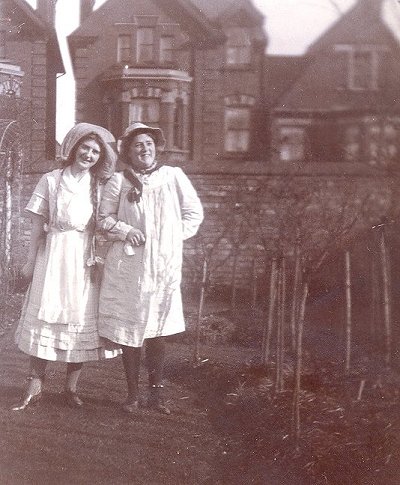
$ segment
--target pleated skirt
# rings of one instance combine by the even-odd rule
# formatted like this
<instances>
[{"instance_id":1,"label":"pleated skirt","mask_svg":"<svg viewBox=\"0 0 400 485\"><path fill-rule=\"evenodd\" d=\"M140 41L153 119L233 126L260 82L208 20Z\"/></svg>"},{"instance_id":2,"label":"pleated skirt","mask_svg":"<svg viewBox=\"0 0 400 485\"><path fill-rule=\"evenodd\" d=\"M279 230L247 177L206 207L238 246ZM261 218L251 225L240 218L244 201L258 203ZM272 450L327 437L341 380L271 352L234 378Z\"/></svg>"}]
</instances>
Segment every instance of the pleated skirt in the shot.
<instances>
[{"instance_id":1,"label":"pleated skirt","mask_svg":"<svg viewBox=\"0 0 400 485\"><path fill-rule=\"evenodd\" d=\"M87 267L85 259L89 242L89 234L74 231L47 235L47 241L40 246L37 254L33 278L24 300L21 316L15 335L15 340L20 350L29 355L51 361L74 362L85 362L114 357L121 352L116 345L99 336L97 327L99 286L91 281L90 274L91 269Z\"/></svg>"}]
</instances>

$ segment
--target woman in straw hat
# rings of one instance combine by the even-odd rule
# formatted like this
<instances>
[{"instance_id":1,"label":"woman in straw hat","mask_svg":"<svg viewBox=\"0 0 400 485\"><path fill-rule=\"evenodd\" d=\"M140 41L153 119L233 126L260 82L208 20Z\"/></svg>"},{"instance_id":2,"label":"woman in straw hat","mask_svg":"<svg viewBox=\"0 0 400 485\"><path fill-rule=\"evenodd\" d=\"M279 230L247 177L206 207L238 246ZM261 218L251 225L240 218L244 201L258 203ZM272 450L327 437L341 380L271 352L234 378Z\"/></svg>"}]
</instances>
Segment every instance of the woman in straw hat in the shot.
<instances>
[{"instance_id":1,"label":"woman in straw hat","mask_svg":"<svg viewBox=\"0 0 400 485\"><path fill-rule=\"evenodd\" d=\"M138 406L138 390L141 349L145 343L150 392L147 404L165 414L170 413L162 395L166 336L182 332L185 328L180 291L183 241L196 233L203 218L201 203L190 181L180 168L161 165L157 158L157 151L163 148L165 141L162 130L139 123L134 123L126 129L121 139L119 160L127 166L123 172L115 173L105 187L99 213L100 228L115 239L107 255L100 295L99 312L99 334L122 347L122 355L128 390L128 397L122 409L128 413L136 413Z\"/></svg>"}]
</instances>

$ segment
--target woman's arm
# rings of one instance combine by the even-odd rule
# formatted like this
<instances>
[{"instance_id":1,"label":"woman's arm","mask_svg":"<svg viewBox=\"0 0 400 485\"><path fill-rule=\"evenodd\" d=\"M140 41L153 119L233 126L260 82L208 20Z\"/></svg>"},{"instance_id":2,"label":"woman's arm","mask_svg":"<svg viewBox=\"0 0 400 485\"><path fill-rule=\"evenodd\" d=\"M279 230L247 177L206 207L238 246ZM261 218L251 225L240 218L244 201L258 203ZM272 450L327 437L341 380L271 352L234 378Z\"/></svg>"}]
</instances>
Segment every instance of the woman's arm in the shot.
<instances>
[{"instance_id":1,"label":"woman's arm","mask_svg":"<svg viewBox=\"0 0 400 485\"><path fill-rule=\"evenodd\" d=\"M44 219L43 216L33 213L31 213L31 219L32 223L30 239L29 247L28 251L27 260L23 267L21 269L21 273L23 277L27 279L31 279L33 275L34 267L36 259L37 252L41 242L44 238L45 234L43 227L44 223Z\"/></svg>"},{"instance_id":2,"label":"woman's arm","mask_svg":"<svg viewBox=\"0 0 400 485\"><path fill-rule=\"evenodd\" d=\"M180 202L183 230L183 240L188 239L196 234L204 217L203 210L200 200L194 188L189 179L179 167L175 168L176 174L177 188Z\"/></svg>"},{"instance_id":3,"label":"woman's arm","mask_svg":"<svg viewBox=\"0 0 400 485\"><path fill-rule=\"evenodd\" d=\"M144 236L142 232L123 221L118 220L118 211L123 178L122 174L115 174L107 183L104 188L99 210L98 227L101 231L106 232L114 238L125 242L125 240L137 245L144 243Z\"/></svg>"}]
</instances>

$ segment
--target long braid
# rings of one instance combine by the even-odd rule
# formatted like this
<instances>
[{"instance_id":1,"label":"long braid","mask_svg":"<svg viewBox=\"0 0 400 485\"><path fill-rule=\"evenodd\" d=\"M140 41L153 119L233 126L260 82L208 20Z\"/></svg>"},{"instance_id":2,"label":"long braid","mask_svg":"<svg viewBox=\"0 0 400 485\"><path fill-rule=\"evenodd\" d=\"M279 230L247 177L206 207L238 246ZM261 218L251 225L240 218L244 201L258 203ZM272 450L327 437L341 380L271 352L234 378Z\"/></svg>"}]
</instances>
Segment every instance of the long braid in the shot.
<instances>
[{"instance_id":1,"label":"long braid","mask_svg":"<svg viewBox=\"0 0 400 485\"><path fill-rule=\"evenodd\" d=\"M91 202L93 207L92 220L94 221L95 227L97 223L98 209L98 178L92 172L91 174L91 184L90 188L91 196Z\"/></svg>"}]
</instances>

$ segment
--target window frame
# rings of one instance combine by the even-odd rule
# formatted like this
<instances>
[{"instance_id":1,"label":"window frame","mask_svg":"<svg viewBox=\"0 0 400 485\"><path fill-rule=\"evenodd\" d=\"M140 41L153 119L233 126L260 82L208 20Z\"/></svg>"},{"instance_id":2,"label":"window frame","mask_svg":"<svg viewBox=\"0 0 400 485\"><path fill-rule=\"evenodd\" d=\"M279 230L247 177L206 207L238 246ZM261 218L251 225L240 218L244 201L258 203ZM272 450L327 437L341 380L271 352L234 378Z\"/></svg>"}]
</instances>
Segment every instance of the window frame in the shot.
<instances>
[{"instance_id":1,"label":"window frame","mask_svg":"<svg viewBox=\"0 0 400 485\"><path fill-rule=\"evenodd\" d=\"M226 30L227 39L225 47L225 65L229 67L244 66L251 64L252 60L252 44L249 32L245 29L240 27L233 27Z\"/></svg>"},{"instance_id":2,"label":"window frame","mask_svg":"<svg viewBox=\"0 0 400 485\"><path fill-rule=\"evenodd\" d=\"M132 59L132 35L130 34L119 34L117 40L117 62L122 63L129 63ZM128 40L127 45L123 46L122 43L123 38L126 42ZM127 56L122 55L123 51L127 53Z\"/></svg>"},{"instance_id":3,"label":"window frame","mask_svg":"<svg viewBox=\"0 0 400 485\"><path fill-rule=\"evenodd\" d=\"M372 45L337 44L334 48L334 52L345 54L346 70L345 89L353 91L375 91L379 89L379 69L383 53L388 49L384 46ZM358 79L365 79L365 76L359 76L359 68L357 68L356 56L361 54L363 55L368 54L369 59L368 78L368 82L366 86L361 85Z\"/></svg>"},{"instance_id":4,"label":"window frame","mask_svg":"<svg viewBox=\"0 0 400 485\"><path fill-rule=\"evenodd\" d=\"M153 126L154 125L158 126L160 122L161 112L160 99L156 97L137 97L130 100L129 106L129 115L128 117L130 125L134 122L139 122ZM143 116L143 112L142 112L140 117L134 117L133 114L134 107L140 105L140 111L143 111L143 106L154 104L157 115L156 117L147 116ZM146 107L149 109L149 106Z\"/></svg>"},{"instance_id":5,"label":"window frame","mask_svg":"<svg viewBox=\"0 0 400 485\"><path fill-rule=\"evenodd\" d=\"M147 64L154 64L156 59L156 33L154 27L150 27L138 26L136 30L136 63L140 65ZM151 47L151 54L148 59L146 54L144 60L141 55L143 52L143 48L148 48ZM140 38L141 34L145 32L151 33L151 42L147 42L144 35L143 42Z\"/></svg>"}]
</instances>

